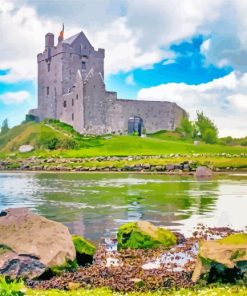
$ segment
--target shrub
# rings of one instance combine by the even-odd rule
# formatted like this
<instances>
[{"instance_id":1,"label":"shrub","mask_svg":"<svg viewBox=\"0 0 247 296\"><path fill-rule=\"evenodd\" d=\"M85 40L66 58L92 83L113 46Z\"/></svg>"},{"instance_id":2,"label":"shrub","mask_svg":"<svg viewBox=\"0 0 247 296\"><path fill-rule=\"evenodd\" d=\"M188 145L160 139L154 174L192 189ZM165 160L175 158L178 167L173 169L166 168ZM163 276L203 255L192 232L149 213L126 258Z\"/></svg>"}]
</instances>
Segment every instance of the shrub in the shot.
<instances>
[{"instance_id":1,"label":"shrub","mask_svg":"<svg viewBox=\"0 0 247 296\"><path fill-rule=\"evenodd\" d=\"M217 141L218 131L218 130L213 121L211 120L201 112L197 112L197 119L195 123L195 124L198 129L199 134L203 140L207 143L215 143L215 137ZM206 139L208 140L210 141L206 141ZM212 141L214 142L211 142Z\"/></svg>"},{"instance_id":2,"label":"shrub","mask_svg":"<svg viewBox=\"0 0 247 296\"><path fill-rule=\"evenodd\" d=\"M203 142L204 141L206 142L204 143L213 144L217 142L217 133L214 129L210 128L207 128L202 135Z\"/></svg>"},{"instance_id":3,"label":"shrub","mask_svg":"<svg viewBox=\"0 0 247 296\"><path fill-rule=\"evenodd\" d=\"M52 150L54 150L58 148L59 143L59 139L55 137L50 137L52 138L43 139L40 141L40 145L47 149Z\"/></svg>"},{"instance_id":4,"label":"shrub","mask_svg":"<svg viewBox=\"0 0 247 296\"><path fill-rule=\"evenodd\" d=\"M60 143L60 148L67 149L72 149L76 148L77 144L75 140L71 139L63 139L65 140L61 140Z\"/></svg>"},{"instance_id":5,"label":"shrub","mask_svg":"<svg viewBox=\"0 0 247 296\"><path fill-rule=\"evenodd\" d=\"M185 138L192 138L194 134L194 127L192 122L186 117L184 117L181 122L180 126L180 130Z\"/></svg>"},{"instance_id":6,"label":"shrub","mask_svg":"<svg viewBox=\"0 0 247 296\"><path fill-rule=\"evenodd\" d=\"M8 278L2 277L0 277L0 295L3 296L19 296L26 295L22 292L24 288L24 286L22 280L12 280Z\"/></svg>"}]
</instances>

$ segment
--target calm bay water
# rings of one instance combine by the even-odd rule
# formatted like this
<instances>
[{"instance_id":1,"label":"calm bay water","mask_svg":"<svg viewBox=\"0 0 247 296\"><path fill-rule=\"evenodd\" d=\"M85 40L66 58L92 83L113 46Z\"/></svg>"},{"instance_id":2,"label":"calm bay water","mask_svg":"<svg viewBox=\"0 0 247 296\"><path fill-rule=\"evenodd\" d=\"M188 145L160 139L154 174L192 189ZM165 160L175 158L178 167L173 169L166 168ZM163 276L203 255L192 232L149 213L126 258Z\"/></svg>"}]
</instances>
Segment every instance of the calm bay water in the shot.
<instances>
[{"instance_id":1,"label":"calm bay water","mask_svg":"<svg viewBox=\"0 0 247 296\"><path fill-rule=\"evenodd\" d=\"M209 226L228 226L238 229L244 229L247 225L247 176L238 175L218 177L209 181L196 181L193 177L137 174L104 174L28 173L0 173L0 210L11 207L28 207L37 213L65 224L69 227L72 233L80 234L96 242L101 238L114 235L118 226L128 221L147 220L157 225L162 225L174 230L181 231L188 236L199 222Z\"/></svg>"}]
</instances>

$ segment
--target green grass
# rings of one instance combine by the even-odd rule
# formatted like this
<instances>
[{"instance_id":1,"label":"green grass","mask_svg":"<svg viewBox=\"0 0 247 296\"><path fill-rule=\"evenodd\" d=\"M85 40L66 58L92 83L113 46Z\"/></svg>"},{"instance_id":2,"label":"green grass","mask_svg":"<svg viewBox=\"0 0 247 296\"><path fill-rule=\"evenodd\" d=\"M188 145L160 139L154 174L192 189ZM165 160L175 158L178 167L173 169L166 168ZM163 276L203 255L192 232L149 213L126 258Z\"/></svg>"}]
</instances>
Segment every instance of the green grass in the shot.
<instances>
[{"instance_id":1,"label":"green grass","mask_svg":"<svg viewBox=\"0 0 247 296\"><path fill-rule=\"evenodd\" d=\"M180 138L178 133L170 132L161 132L150 135L144 138L133 136L84 136L80 135L69 126L58 121L53 120L45 124L44 122L40 123L29 122L13 128L5 135L0 135L0 157L6 157L6 155L15 153L16 156L27 157L34 155L44 157L65 157L69 158L80 157L111 156L151 155L182 154L212 154L219 153L236 154L247 153L247 147L235 146L213 145L202 143L196 146L190 141L186 141ZM46 149L41 145L47 140L55 137L60 141L71 139L76 143L75 149L68 149L50 150ZM34 152L20 155L17 148L24 144L32 144L36 149Z\"/></svg>"},{"instance_id":2,"label":"green grass","mask_svg":"<svg viewBox=\"0 0 247 296\"><path fill-rule=\"evenodd\" d=\"M142 138L131 136L113 136L108 139L101 138L100 141L93 146L89 147L71 150L61 150L53 151L52 154L53 156L72 157L84 157L107 156L119 156L142 155L154 155L177 154L200 154L205 153L209 154L216 153L239 154L243 153L247 153L247 148L237 147L232 147L217 145L211 145L202 143L198 146L194 146L194 144L186 143L182 141L177 140L163 140L151 138ZM45 152L38 152L38 156L39 155L46 157L49 153Z\"/></svg>"},{"instance_id":3,"label":"green grass","mask_svg":"<svg viewBox=\"0 0 247 296\"><path fill-rule=\"evenodd\" d=\"M224 286L211 288L210 287L198 289L184 289L177 291L168 291L146 292L123 293L119 292L113 292L107 289L102 288L89 290L66 291L62 291L54 290L46 291L28 290L27 295L30 296L163 296L221 296L228 296L235 295L242 296L247 295L247 288L238 286Z\"/></svg>"}]
</instances>

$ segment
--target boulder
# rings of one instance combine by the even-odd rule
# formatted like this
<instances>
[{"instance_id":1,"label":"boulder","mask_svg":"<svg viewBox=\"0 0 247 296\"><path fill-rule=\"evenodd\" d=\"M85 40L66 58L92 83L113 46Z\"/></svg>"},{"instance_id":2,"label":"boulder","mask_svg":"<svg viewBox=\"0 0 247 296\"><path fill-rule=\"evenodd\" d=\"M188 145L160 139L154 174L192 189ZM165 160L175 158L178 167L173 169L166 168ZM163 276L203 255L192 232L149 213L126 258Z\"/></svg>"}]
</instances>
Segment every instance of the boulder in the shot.
<instances>
[{"instance_id":1,"label":"boulder","mask_svg":"<svg viewBox=\"0 0 247 296\"><path fill-rule=\"evenodd\" d=\"M36 258L30 255L19 255L8 247L3 245L1 246L0 247L0 274L3 275L8 276L14 279L14 278L18 277L27 278L35 278L41 275L45 272L46 268L47 267Z\"/></svg>"},{"instance_id":2,"label":"boulder","mask_svg":"<svg viewBox=\"0 0 247 296\"><path fill-rule=\"evenodd\" d=\"M90 242L88 241L84 238L78 235L72 235L72 237L76 252L76 256L78 264L80 265L84 265L90 263L92 263L93 259L93 257L96 251L96 247Z\"/></svg>"},{"instance_id":3,"label":"boulder","mask_svg":"<svg viewBox=\"0 0 247 296\"><path fill-rule=\"evenodd\" d=\"M209 168L201 166L197 167L195 174L195 177L198 179L208 179L212 178L213 174L212 170L209 169Z\"/></svg>"},{"instance_id":4,"label":"boulder","mask_svg":"<svg viewBox=\"0 0 247 296\"><path fill-rule=\"evenodd\" d=\"M34 149L35 148L31 145L23 145L19 147L19 152L22 153L32 152Z\"/></svg>"},{"instance_id":5,"label":"boulder","mask_svg":"<svg viewBox=\"0 0 247 296\"><path fill-rule=\"evenodd\" d=\"M222 271L226 268L228 269L239 268L240 270L247 267L247 234L241 233L230 235L222 239L213 241L204 241L200 242L199 247L199 252L198 257L192 279L194 282L198 281L202 274L208 273L212 267L220 266ZM247 270L241 270L244 272Z\"/></svg>"},{"instance_id":6,"label":"boulder","mask_svg":"<svg viewBox=\"0 0 247 296\"><path fill-rule=\"evenodd\" d=\"M60 223L52 221L37 215L25 208L21 208L17 209L9 209L0 213L0 245L4 245L19 256L26 256L38 260L42 266L49 267L65 265L68 262L74 262L76 255L75 248L73 244L72 239L67 227ZM4 262L2 262L3 266Z\"/></svg>"},{"instance_id":7,"label":"boulder","mask_svg":"<svg viewBox=\"0 0 247 296\"><path fill-rule=\"evenodd\" d=\"M176 244L177 240L176 236L168 230L160 227L157 227L146 221L140 221L136 222L133 222L122 225L118 230L117 236L118 244L118 249L123 249L127 248L136 249L140 248L141 249L156 248L162 246L168 247Z\"/></svg>"}]
</instances>

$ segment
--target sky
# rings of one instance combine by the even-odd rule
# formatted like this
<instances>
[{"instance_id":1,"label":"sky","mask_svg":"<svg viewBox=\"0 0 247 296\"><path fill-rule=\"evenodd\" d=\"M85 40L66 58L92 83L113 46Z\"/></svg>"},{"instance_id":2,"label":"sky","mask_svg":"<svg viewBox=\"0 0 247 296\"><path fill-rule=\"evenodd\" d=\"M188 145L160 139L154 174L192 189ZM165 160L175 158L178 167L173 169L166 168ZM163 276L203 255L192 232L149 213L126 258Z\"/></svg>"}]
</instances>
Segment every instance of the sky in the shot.
<instances>
[{"instance_id":1,"label":"sky","mask_svg":"<svg viewBox=\"0 0 247 296\"><path fill-rule=\"evenodd\" d=\"M247 0L78 0L0 0L0 123L7 117L11 126L18 124L25 119L25 114L37 105L37 72L36 55L44 50L44 37L47 32L53 32L57 37L64 21L66 38L83 30L90 41L95 48L106 48L105 64L105 79L107 90L118 91L118 97L141 100L162 100L175 102L188 112L191 120L195 119L196 111L202 111L218 125L220 136L243 137L247 135Z\"/></svg>"}]
</instances>

